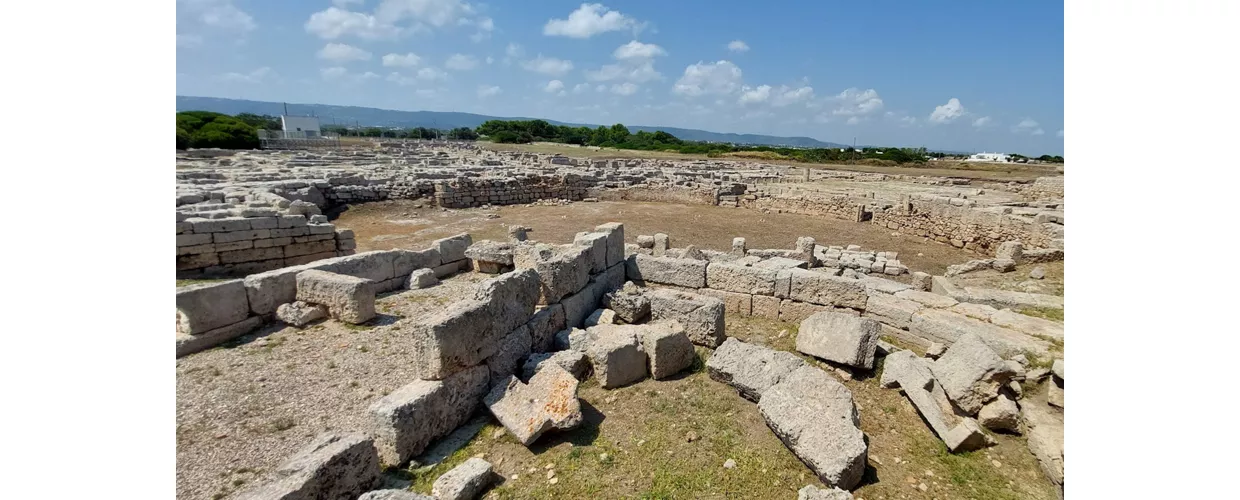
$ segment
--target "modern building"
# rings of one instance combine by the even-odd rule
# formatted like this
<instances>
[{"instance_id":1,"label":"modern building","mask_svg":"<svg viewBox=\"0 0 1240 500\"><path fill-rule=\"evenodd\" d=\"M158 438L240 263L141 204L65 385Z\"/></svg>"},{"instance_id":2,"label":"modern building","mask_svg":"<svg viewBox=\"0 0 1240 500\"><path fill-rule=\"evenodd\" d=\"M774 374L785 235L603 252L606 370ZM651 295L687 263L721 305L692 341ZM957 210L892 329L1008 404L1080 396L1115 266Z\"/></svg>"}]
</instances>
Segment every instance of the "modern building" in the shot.
<instances>
[{"instance_id":1,"label":"modern building","mask_svg":"<svg viewBox=\"0 0 1240 500\"><path fill-rule=\"evenodd\" d=\"M318 138L322 136L320 125L319 121L317 117L303 116L292 116L282 115L281 120L283 131L283 138L290 139Z\"/></svg>"},{"instance_id":2,"label":"modern building","mask_svg":"<svg viewBox=\"0 0 1240 500\"><path fill-rule=\"evenodd\" d=\"M1011 162L1009 155L1001 153L988 153L985 152L972 155L964 161L969 162Z\"/></svg>"}]
</instances>

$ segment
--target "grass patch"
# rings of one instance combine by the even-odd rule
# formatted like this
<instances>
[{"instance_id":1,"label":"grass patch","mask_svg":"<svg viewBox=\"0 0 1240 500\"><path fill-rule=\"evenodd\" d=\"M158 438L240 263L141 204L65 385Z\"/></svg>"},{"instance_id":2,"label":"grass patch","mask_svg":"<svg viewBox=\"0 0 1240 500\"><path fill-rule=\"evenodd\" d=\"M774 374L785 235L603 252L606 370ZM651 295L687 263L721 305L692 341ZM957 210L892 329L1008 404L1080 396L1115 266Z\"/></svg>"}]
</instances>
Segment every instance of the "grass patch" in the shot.
<instances>
[{"instance_id":1,"label":"grass patch","mask_svg":"<svg viewBox=\"0 0 1240 500\"><path fill-rule=\"evenodd\" d=\"M215 283L223 281L227 281L227 279L219 278L215 278L211 279L176 279L176 287L178 288L188 286L203 284Z\"/></svg>"},{"instance_id":2,"label":"grass patch","mask_svg":"<svg viewBox=\"0 0 1240 500\"><path fill-rule=\"evenodd\" d=\"M1025 315L1050 320L1062 322L1064 321L1064 309L1032 307L1020 309L1018 312Z\"/></svg>"},{"instance_id":3,"label":"grass patch","mask_svg":"<svg viewBox=\"0 0 1240 500\"><path fill-rule=\"evenodd\" d=\"M290 417L282 417L273 421L270 426L273 432L281 432L293 428L298 424Z\"/></svg>"}]
</instances>

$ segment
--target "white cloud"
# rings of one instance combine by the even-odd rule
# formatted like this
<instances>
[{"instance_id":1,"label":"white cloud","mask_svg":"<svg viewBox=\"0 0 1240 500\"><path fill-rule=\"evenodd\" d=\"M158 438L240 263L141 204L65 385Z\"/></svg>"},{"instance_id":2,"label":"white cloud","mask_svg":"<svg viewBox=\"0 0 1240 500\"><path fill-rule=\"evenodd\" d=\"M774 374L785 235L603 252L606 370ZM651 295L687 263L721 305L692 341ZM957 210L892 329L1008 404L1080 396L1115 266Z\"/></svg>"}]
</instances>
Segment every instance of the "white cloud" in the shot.
<instances>
[{"instance_id":1,"label":"white cloud","mask_svg":"<svg viewBox=\"0 0 1240 500\"><path fill-rule=\"evenodd\" d=\"M397 27L380 23L375 17L371 15L343 10L335 7L329 7L328 9L312 14L304 26L305 31L324 39L336 39L345 36L355 36L359 38L370 40L396 37L401 32Z\"/></svg>"},{"instance_id":2,"label":"white cloud","mask_svg":"<svg viewBox=\"0 0 1240 500\"><path fill-rule=\"evenodd\" d=\"M937 106L934 111L929 115L929 120L934 123L941 124L950 123L967 112L958 99L953 97L948 102L943 105Z\"/></svg>"},{"instance_id":3,"label":"white cloud","mask_svg":"<svg viewBox=\"0 0 1240 500\"><path fill-rule=\"evenodd\" d=\"M413 67L419 65L422 58L411 52L404 54L399 54L391 53L383 56L382 61L383 66L388 67Z\"/></svg>"},{"instance_id":4,"label":"white cloud","mask_svg":"<svg viewBox=\"0 0 1240 500\"><path fill-rule=\"evenodd\" d=\"M738 53L743 53L749 51L750 47L742 40L734 40L727 44L727 50Z\"/></svg>"},{"instance_id":5,"label":"white cloud","mask_svg":"<svg viewBox=\"0 0 1240 500\"><path fill-rule=\"evenodd\" d=\"M908 126L915 125L917 121L916 117L908 116L904 116L898 119L902 124L902 126Z\"/></svg>"},{"instance_id":6,"label":"white cloud","mask_svg":"<svg viewBox=\"0 0 1240 500\"><path fill-rule=\"evenodd\" d=\"M406 76L396 72L392 72L385 78L387 81L395 83L402 86L412 85L416 84L418 80L414 77Z\"/></svg>"},{"instance_id":7,"label":"white cloud","mask_svg":"<svg viewBox=\"0 0 1240 500\"><path fill-rule=\"evenodd\" d=\"M595 91L601 93L601 92L605 92L607 90L607 86L603 84L600 84L595 87Z\"/></svg>"},{"instance_id":8,"label":"white cloud","mask_svg":"<svg viewBox=\"0 0 1240 500\"><path fill-rule=\"evenodd\" d=\"M194 48L202 45L203 41L202 36L187 34L176 34L176 48Z\"/></svg>"},{"instance_id":9,"label":"white cloud","mask_svg":"<svg viewBox=\"0 0 1240 500\"><path fill-rule=\"evenodd\" d=\"M853 125L859 123L860 119L856 116L850 116L846 122L849 125Z\"/></svg>"},{"instance_id":10,"label":"white cloud","mask_svg":"<svg viewBox=\"0 0 1240 500\"><path fill-rule=\"evenodd\" d=\"M1011 128L1011 132L1018 134L1026 134L1036 136L1044 135L1045 131L1040 126L1038 122L1029 118L1026 118Z\"/></svg>"},{"instance_id":11,"label":"white cloud","mask_svg":"<svg viewBox=\"0 0 1240 500\"><path fill-rule=\"evenodd\" d=\"M318 58L334 62L363 61L371 59L372 55L370 52L349 45L337 43L327 43L317 54Z\"/></svg>"},{"instance_id":12,"label":"white cloud","mask_svg":"<svg viewBox=\"0 0 1240 500\"><path fill-rule=\"evenodd\" d=\"M333 0L332 2L335 6L343 8L347 8L353 4L359 5L363 4L365 0Z\"/></svg>"},{"instance_id":13,"label":"white cloud","mask_svg":"<svg viewBox=\"0 0 1240 500\"><path fill-rule=\"evenodd\" d=\"M986 127L992 123L992 119L988 116L983 116L973 121L973 127L980 128Z\"/></svg>"},{"instance_id":14,"label":"white cloud","mask_svg":"<svg viewBox=\"0 0 1240 500\"><path fill-rule=\"evenodd\" d=\"M353 74L348 72L346 68L337 66L338 67L323 68L319 71L323 80L352 83L358 83L372 79L379 78L379 75L372 72L359 73Z\"/></svg>"},{"instance_id":15,"label":"white cloud","mask_svg":"<svg viewBox=\"0 0 1240 500\"><path fill-rule=\"evenodd\" d=\"M765 102L770 98L771 88L769 85L762 85L755 88L747 86L742 87L741 91L741 95L738 101L739 104L744 105L754 103L760 103Z\"/></svg>"},{"instance_id":16,"label":"white cloud","mask_svg":"<svg viewBox=\"0 0 1240 500\"><path fill-rule=\"evenodd\" d=\"M334 39L349 35L368 40L393 38L408 33L429 33L435 29L462 26L475 26L479 31L472 37L478 40L486 39L494 28L494 22L488 17L473 17L477 12L473 6L460 0L381 0L371 14L340 9L350 2L341 3L313 14L305 25L306 31L325 39Z\"/></svg>"},{"instance_id":17,"label":"white cloud","mask_svg":"<svg viewBox=\"0 0 1240 500\"><path fill-rule=\"evenodd\" d=\"M601 4L589 4L583 3L578 9L569 14L568 19L552 19L547 22L543 30L544 35L551 36L563 36L573 38L584 39L606 32L630 30L639 31L641 26L637 21L616 11L611 10Z\"/></svg>"},{"instance_id":18,"label":"white cloud","mask_svg":"<svg viewBox=\"0 0 1240 500\"><path fill-rule=\"evenodd\" d=\"M448 74L444 71L429 67L418 69L416 76L419 80L428 81L447 80Z\"/></svg>"},{"instance_id":19,"label":"white cloud","mask_svg":"<svg viewBox=\"0 0 1240 500\"><path fill-rule=\"evenodd\" d=\"M628 96L634 94L639 90L639 86L632 83L626 82L619 84L614 84L610 87L610 91L614 94L624 96Z\"/></svg>"},{"instance_id":20,"label":"white cloud","mask_svg":"<svg viewBox=\"0 0 1240 500\"><path fill-rule=\"evenodd\" d=\"M636 65L622 64L615 64L605 65L597 70L588 70L585 72L586 78L592 81L600 81L625 80L637 83L643 83L654 80L661 79L662 75L658 71L653 68L653 62L646 61Z\"/></svg>"},{"instance_id":21,"label":"white cloud","mask_svg":"<svg viewBox=\"0 0 1240 500\"><path fill-rule=\"evenodd\" d=\"M263 83L275 77L275 72L268 67L260 67L248 73L243 73L231 72L221 75L220 78L226 81L240 83L252 83L254 84Z\"/></svg>"},{"instance_id":22,"label":"white cloud","mask_svg":"<svg viewBox=\"0 0 1240 500\"><path fill-rule=\"evenodd\" d=\"M477 94L479 98L485 98L494 96L499 94L503 91L500 87L496 86L492 86L480 85L477 89Z\"/></svg>"},{"instance_id":23,"label":"white cloud","mask_svg":"<svg viewBox=\"0 0 1240 500\"><path fill-rule=\"evenodd\" d=\"M590 85L585 83L581 83L574 86L572 90L573 94L579 94L589 90Z\"/></svg>"},{"instance_id":24,"label":"white cloud","mask_svg":"<svg viewBox=\"0 0 1240 500\"><path fill-rule=\"evenodd\" d=\"M729 94L739 88L742 77L742 72L739 67L728 61L723 60L713 63L707 63L701 62L687 66L682 76L673 86L673 93L692 97L710 94L720 95Z\"/></svg>"},{"instance_id":25,"label":"white cloud","mask_svg":"<svg viewBox=\"0 0 1240 500\"><path fill-rule=\"evenodd\" d=\"M487 56L485 59L485 63L489 65L493 64L494 60L491 56Z\"/></svg>"},{"instance_id":26,"label":"white cloud","mask_svg":"<svg viewBox=\"0 0 1240 500\"><path fill-rule=\"evenodd\" d=\"M556 93L564 91L564 85L562 81L558 80L552 80L544 86L543 90L548 93Z\"/></svg>"},{"instance_id":27,"label":"white cloud","mask_svg":"<svg viewBox=\"0 0 1240 500\"><path fill-rule=\"evenodd\" d=\"M795 89L785 86L781 86L776 90L771 102L772 106L783 107L812 99L814 95L813 87L807 86L803 86Z\"/></svg>"},{"instance_id":28,"label":"white cloud","mask_svg":"<svg viewBox=\"0 0 1240 500\"><path fill-rule=\"evenodd\" d=\"M254 30L257 26L253 19L250 15L236 7L231 0L179 0L185 12L194 18L198 22L208 27L234 31L246 32Z\"/></svg>"},{"instance_id":29,"label":"white cloud","mask_svg":"<svg viewBox=\"0 0 1240 500\"><path fill-rule=\"evenodd\" d=\"M563 76L573 69L573 65L571 61L549 57L545 57L540 54L537 58L522 63L522 67L526 70L551 76Z\"/></svg>"},{"instance_id":30,"label":"white cloud","mask_svg":"<svg viewBox=\"0 0 1240 500\"><path fill-rule=\"evenodd\" d=\"M420 25L428 25L438 28L457 25L475 23L470 17L475 13L475 9L469 4L458 0L383 0L375 10L376 18L392 24L402 21L413 21L415 26Z\"/></svg>"},{"instance_id":31,"label":"white cloud","mask_svg":"<svg viewBox=\"0 0 1240 500\"><path fill-rule=\"evenodd\" d=\"M1058 131L1056 135L1061 138L1064 137L1064 129L1063 131L1062 129Z\"/></svg>"},{"instance_id":32,"label":"white cloud","mask_svg":"<svg viewBox=\"0 0 1240 500\"><path fill-rule=\"evenodd\" d=\"M475 57L463 54L452 54L446 61L444 65L448 69L460 71L466 71L471 70L477 67L479 62Z\"/></svg>"},{"instance_id":33,"label":"white cloud","mask_svg":"<svg viewBox=\"0 0 1240 500\"><path fill-rule=\"evenodd\" d=\"M490 39L491 33L494 29L494 20L488 17L483 17L471 23L478 28L477 32L470 36L471 41L478 43Z\"/></svg>"},{"instance_id":34,"label":"white cloud","mask_svg":"<svg viewBox=\"0 0 1240 500\"><path fill-rule=\"evenodd\" d=\"M523 47L517 44L510 42L506 48L506 55L511 58L519 58L524 56L524 51Z\"/></svg>"},{"instance_id":35,"label":"white cloud","mask_svg":"<svg viewBox=\"0 0 1240 500\"><path fill-rule=\"evenodd\" d=\"M882 110L884 103L878 93L873 88L862 91L856 88L848 88L833 98L837 106L832 114L837 115L859 117L869 116Z\"/></svg>"},{"instance_id":36,"label":"white cloud","mask_svg":"<svg viewBox=\"0 0 1240 500\"><path fill-rule=\"evenodd\" d=\"M652 44L647 44L634 40L617 48L613 53L614 58L621 61L642 61L651 59L657 56L663 56L667 55L666 51L658 45Z\"/></svg>"}]
</instances>

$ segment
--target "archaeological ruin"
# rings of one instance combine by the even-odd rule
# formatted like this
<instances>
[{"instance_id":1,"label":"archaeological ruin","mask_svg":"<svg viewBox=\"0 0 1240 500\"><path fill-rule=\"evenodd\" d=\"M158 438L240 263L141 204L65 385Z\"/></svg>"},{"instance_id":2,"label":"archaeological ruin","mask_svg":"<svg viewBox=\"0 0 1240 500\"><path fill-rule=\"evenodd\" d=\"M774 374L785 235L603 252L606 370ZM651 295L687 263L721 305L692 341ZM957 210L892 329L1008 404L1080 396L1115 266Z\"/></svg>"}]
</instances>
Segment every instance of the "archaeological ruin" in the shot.
<instances>
[{"instance_id":1,"label":"archaeological ruin","mask_svg":"<svg viewBox=\"0 0 1240 500\"><path fill-rule=\"evenodd\" d=\"M737 450L716 457L693 443L722 443L726 433L656 411L643 422L626 422L613 407L663 391L675 391L686 411L696 404L687 390L723 392L730 421L749 417L766 428L726 435L742 451L752 439L781 443L772 453L793 457L769 486L729 494L749 498L852 498L879 484L953 497L929 465L904 473L915 446L889 446L887 433L928 437L925 456L977 457L987 465L1015 460L1029 467L1013 472L1043 491L1063 491L1063 292L993 283L1037 282L1064 259L1063 175L1021 182L828 170L740 160L597 159L486 150L471 143L393 141L317 151L178 152L176 193L178 421L177 497L197 499L404 498L470 499L537 480L538 488L564 488L572 468L539 461L560 446L610 468L628 456L703 453L725 473L777 474L774 465L756 466ZM754 248L738 235L727 249L681 243L672 229L636 235L623 215L581 230L570 241L542 241L527 220L505 220L507 238L486 239L464 232L413 248L379 249L333 217L342 208L392 200L417 200L426 211L475 210L514 205L650 202L842 220L882 234L900 233L943 245L960 256L944 273L928 273L897 248L868 248L824 234L804 234L778 248ZM597 437L608 425L633 425L650 435L613 443ZM677 428L674 443L654 438L661 417ZM904 418L871 428L869 418ZM702 480L703 492L728 485ZM483 445L490 452L461 455Z\"/></svg>"}]
</instances>

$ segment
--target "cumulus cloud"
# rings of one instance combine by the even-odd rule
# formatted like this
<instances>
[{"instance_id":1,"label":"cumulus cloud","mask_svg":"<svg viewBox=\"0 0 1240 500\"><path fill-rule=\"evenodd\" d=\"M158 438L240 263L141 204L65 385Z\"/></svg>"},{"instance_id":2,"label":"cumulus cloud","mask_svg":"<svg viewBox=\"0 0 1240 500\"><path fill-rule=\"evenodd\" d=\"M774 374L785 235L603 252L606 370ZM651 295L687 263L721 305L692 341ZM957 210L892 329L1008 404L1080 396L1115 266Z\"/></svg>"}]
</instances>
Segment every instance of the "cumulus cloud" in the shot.
<instances>
[{"instance_id":1,"label":"cumulus cloud","mask_svg":"<svg viewBox=\"0 0 1240 500\"><path fill-rule=\"evenodd\" d=\"M1029 118L1025 118L1011 129L1012 132L1018 134L1026 134L1034 136L1044 135L1044 131L1040 126L1038 122Z\"/></svg>"},{"instance_id":2,"label":"cumulus cloud","mask_svg":"<svg viewBox=\"0 0 1240 500\"><path fill-rule=\"evenodd\" d=\"M452 54L446 61L444 66L449 69L459 71L466 71L471 70L477 67L480 62L474 57L469 55L459 54Z\"/></svg>"},{"instance_id":3,"label":"cumulus cloud","mask_svg":"<svg viewBox=\"0 0 1240 500\"><path fill-rule=\"evenodd\" d=\"M551 76L563 76L573 69L573 65L571 61L550 57L545 57L540 54L534 59L522 63L522 67L526 70Z\"/></svg>"},{"instance_id":4,"label":"cumulus cloud","mask_svg":"<svg viewBox=\"0 0 1240 500\"><path fill-rule=\"evenodd\" d=\"M391 53L383 56L382 61L383 66L388 67L413 67L420 64L421 58L415 54L410 52L411 53L401 54Z\"/></svg>"},{"instance_id":5,"label":"cumulus cloud","mask_svg":"<svg viewBox=\"0 0 1240 500\"><path fill-rule=\"evenodd\" d=\"M771 88L769 85L762 85L755 88L747 86L742 87L738 103L742 105L761 103L765 102L770 98Z\"/></svg>"},{"instance_id":6,"label":"cumulus cloud","mask_svg":"<svg viewBox=\"0 0 1240 500\"><path fill-rule=\"evenodd\" d=\"M812 87L808 86L802 86L797 88L793 88L786 86L780 86L774 93L771 102L772 106L782 107L803 102L807 102L814 98L814 91Z\"/></svg>"},{"instance_id":7,"label":"cumulus cloud","mask_svg":"<svg viewBox=\"0 0 1240 500\"><path fill-rule=\"evenodd\" d=\"M275 72L268 67L263 66L247 73L230 72L219 76L222 80L230 82L256 84L268 81L275 77Z\"/></svg>"},{"instance_id":8,"label":"cumulus cloud","mask_svg":"<svg viewBox=\"0 0 1240 500\"><path fill-rule=\"evenodd\" d=\"M589 4L583 3L578 9L569 14L568 19L552 19L547 22L543 30L544 35L551 36L561 36L573 38L584 39L606 32L632 30L639 31L642 25L634 19L619 12L611 10L601 4Z\"/></svg>"},{"instance_id":9,"label":"cumulus cloud","mask_svg":"<svg viewBox=\"0 0 1240 500\"><path fill-rule=\"evenodd\" d=\"M625 96L629 96L635 93L639 90L639 86L633 83L625 82L626 83L614 84L610 87L610 91L614 94Z\"/></svg>"},{"instance_id":10,"label":"cumulus cloud","mask_svg":"<svg viewBox=\"0 0 1240 500\"><path fill-rule=\"evenodd\" d=\"M725 60L712 63L701 62L687 66L682 76L673 86L673 92L677 94L692 97L704 95L722 95L731 93L741 86L742 72L735 64Z\"/></svg>"},{"instance_id":11,"label":"cumulus cloud","mask_svg":"<svg viewBox=\"0 0 1240 500\"><path fill-rule=\"evenodd\" d=\"M333 7L313 14L303 27L307 32L324 39L335 39L347 36L354 36L364 39L371 40L395 37L401 31L394 26L382 24L372 15L349 11Z\"/></svg>"},{"instance_id":12,"label":"cumulus cloud","mask_svg":"<svg viewBox=\"0 0 1240 500\"><path fill-rule=\"evenodd\" d=\"M502 91L501 87L495 86L480 85L477 89L477 96L480 98L485 98L494 96L500 94Z\"/></svg>"},{"instance_id":13,"label":"cumulus cloud","mask_svg":"<svg viewBox=\"0 0 1240 500\"><path fill-rule=\"evenodd\" d=\"M590 89L590 85L586 83L581 83L574 86L572 90L573 94L579 94L587 91Z\"/></svg>"},{"instance_id":14,"label":"cumulus cloud","mask_svg":"<svg viewBox=\"0 0 1240 500\"><path fill-rule=\"evenodd\" d=\"M743 53L749 51L750 47L742 40L734 40L727 44L727 50L737 53Z\"/></svg>"},{"instance_id":15,"label":"cumulus cloud","mask_svg":"<svg viewBox=\"0 0 1240 500\"><path fill-rule=\"evenodd\" d=\"M832 98L836 105L833 114L853 117L865 117L880 112L885 104L875 89L869 89L862 91L856 88L848 88Z\"/></svg>"},{"instance_id":16,"label":"cumulus cloud","mask_svg":"<svg viewBox=\"0 0 1240 500\"><path fill-rule=\"evenodd\" d=\"M642 61L651 59L657 56L664 56L667 54L665 50L659 46L654 44L647 44L634 40L617 48L613 53L613 58L620 61Z\"/></svg>"},{"instance_id":17,"label":"cumulus cloud","mask_svg":"<svg viewBox=\"0 0 1240 500\"><path fill-rule=\"evenodd\" d=\"M349 36L370 40L392 38L409 33L428 33L436 29L460 26L475 26L479 31L472 37L478 40L486 39L494 28L493 21L487 17L476 17L476 9L468 3L458 0L381 0L372 13L355 12L346 9L351 2L340 3L313 14L304 26L307 32L325 39L333 39Z\"/></svg>"},{"instance_id":18,"label":"cumulus cloud","mask_svg":"<svg viewBox=\"0 0 1240 500\"><path fill-rule=\"evenodd\" d=\"M324 60L336 62L363 61L371 59L372 53L359 48L345 44L335 43L329 43L317 52L317 57Z\"/></svg>"},{"instance_id":19,"label":"cumulus cloud","mask_svg":"<svg viewBox=\"0 0 1240 500\"><path fill-rule=\"evenodd\" d=\"M379 78L379 75L369 71L362 73L350 73L346 68L337 66L336 67L322 68L320 72L322 78L327 81L351 83L360 83L372 79Z\"/></svg>"},{"instance_id":20,"label":"cumulus cloud","mask_svg":"<svg viewBox=\"0 0 1240 500\"><path fill-rule=\"evenodd\" d=\"M419 80L428 81L435 81L446 80L448 76L447 72L430 67L426 67L418 70L416 76Z\"/></svg>"},{"instance_id":21,"label":"cumulus cloud","mask_svg":"<svg viewBox=\"0 0 1240 500\"><path fill-rule=\"evenodd\" d=\"M203 26L230 31L246 32L254 30L257 26L252 17L234 5L232 0L178 0L178 10L186 14L192 19Z\"/></svg>"},{"instance_id":22,"label":"cumulus cloud","mask_svg":"<svg viewBox=\"0 0 1240 500\"><path fill-rule=\"evenodd\" d=\"M992 119L988 116L983 116L973 121L973 127L980 128L986 127L992 123Z\"/></svg>"},{"instance_id":23,"label":"cumulus cloud","mask_svg":"<svg viewBox=\"0 0 1240 500\"><path fill-rule=\"evenodd\" d=\"M943 105L937 106L934 111L930 114L929 119L932 123L941 124L949 123L963 115L967 112L958 99L953 97L948 102Z\"/></svg>"},{"instance_id":24,"label":"cumulus cloud","mask_svg":"<svg viewBox=\"0 0 1240 500\"><path fill-rule=\"evenodd\" d=\"M561 93L564 89L564 85L562 81L558 80L552 80L544 86L543 90L548 93Z\"/></svg>"},{"instance_id":25,"label":"cumulus cloud","mask_svg":"<svg viewBox=\"0 0 1240 500\"><path fill-rule=\"evenodd\" d=\"M335 6L343 8L347 8L351 5L359 5L363 4L365 0L333 0L332 2Z\"/></svg>"}]
</instances>

